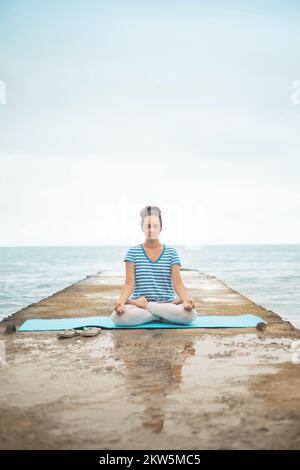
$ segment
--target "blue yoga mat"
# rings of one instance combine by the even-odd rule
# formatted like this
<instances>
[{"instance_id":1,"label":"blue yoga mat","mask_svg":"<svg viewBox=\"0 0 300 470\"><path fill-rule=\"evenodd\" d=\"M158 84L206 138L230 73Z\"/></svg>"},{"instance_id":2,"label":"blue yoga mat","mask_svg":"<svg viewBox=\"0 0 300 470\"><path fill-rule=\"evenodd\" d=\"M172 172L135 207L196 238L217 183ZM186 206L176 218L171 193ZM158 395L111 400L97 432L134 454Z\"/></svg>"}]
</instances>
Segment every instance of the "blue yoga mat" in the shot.
<instances>
[{"instance_id":1,"label":"blue yoga mat","mask_svg":"<svg viewBox=\"0 0 300 470\"><path fill-rule=\"evenodd\" d=\"M171 328L255 328L257 324L261 322L266 323L263 319L258 316L251 314L245 314L243 315L234 315L230 316L220 315L201 315L191 323L187 325L166 322L154 321L133 326L118 326L114 324L109 316L75 317L77 318L45 319L31 319L24 322L18 331L22 332L29 331L55 331L74 328L77 329L91 326L112 329L128 329Z\"/></svg>"}]
</instances>

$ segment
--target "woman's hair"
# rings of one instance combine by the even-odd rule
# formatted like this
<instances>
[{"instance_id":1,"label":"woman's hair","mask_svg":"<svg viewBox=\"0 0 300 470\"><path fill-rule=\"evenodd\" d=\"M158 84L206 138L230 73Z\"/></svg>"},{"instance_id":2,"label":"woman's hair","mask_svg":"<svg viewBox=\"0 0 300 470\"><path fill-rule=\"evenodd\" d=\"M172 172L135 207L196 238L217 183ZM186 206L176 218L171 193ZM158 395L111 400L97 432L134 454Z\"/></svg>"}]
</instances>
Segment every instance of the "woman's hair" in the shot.
<instances>
[{"instance_id":1,"label":"woman's hair","mask_svg":"<svg viewBox=\"0 0 300 470\"><path fill-rule=\"evenodd\" d=\"M159 218L160 224L160 229L162 229L162 223L161 210L156 206L146 206L141 210L140 215L142 219L141 222L141 226L143 230L143 225L145 217L150 216L156 216Z\"/></svg>"}]
</instances>

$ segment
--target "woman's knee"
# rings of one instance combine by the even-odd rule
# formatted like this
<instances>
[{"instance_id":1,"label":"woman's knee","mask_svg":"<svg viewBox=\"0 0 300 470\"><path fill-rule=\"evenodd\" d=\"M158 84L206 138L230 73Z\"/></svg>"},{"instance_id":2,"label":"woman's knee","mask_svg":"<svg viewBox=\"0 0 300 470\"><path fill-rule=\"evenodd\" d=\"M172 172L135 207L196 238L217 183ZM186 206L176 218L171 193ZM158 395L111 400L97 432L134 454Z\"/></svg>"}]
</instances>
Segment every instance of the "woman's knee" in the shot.
<instances>
[{"instance_id":1,"label":"woman's knee","mask_svg":"<svg viewBox=\"0 0 300 470\"><path fill-rule=\"evenodd\" d=\"M113 323L120 326L129 325L130 323L130 319L128 314L130 310L126 305L124 311L122 314L118 314L114 309L110 316L110 317Z\"/></svg>"},{"instance_id":2,"label":"woman's knee","mask_svg":"<svg viewBox=\"0 0 300 470\"><path fill-rule=\"evenodd\" d=\"M183 321L185 324L189 324L193 322L198 316L198 314L196 310L195 309L189 310L191 311L185 310L183 306L180 306L181 313L180 317Z\"/></svg>"},{"instance_id":3,"label":"woman's knee","mask_svg":"<svg viewBox=\"0 0 300 470\"><path fill-rule=\"evenodd\" d=\"M111 319L113 323L117 325L121 325L124 324L124 320L122 323L121 317L125 314L124 313L120 315L121 314L118 314L114 309L110 316Z\"/></svg>"}]
</instances>

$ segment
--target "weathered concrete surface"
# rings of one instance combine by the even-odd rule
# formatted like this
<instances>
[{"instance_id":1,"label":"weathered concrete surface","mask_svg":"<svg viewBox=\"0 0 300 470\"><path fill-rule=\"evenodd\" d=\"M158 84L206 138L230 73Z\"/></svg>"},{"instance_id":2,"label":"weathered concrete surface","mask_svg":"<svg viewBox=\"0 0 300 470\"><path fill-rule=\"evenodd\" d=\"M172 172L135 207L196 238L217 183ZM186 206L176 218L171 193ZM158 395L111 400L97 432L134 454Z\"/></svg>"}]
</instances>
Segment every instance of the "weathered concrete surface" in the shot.
<instances>
[{"instance_id":1,"label":"weathered concrete surface","mask_svg":"<svg viewBox=\"0 0 300 470\"><path fill-rule=\"evenodd\" d=\"M21 310L0 324L0 340L5 343L6 363L0 369L0 449L74 449L79 448L94 449L255 449L273 448L296 449L300 446L300 331L274 313L255 304L217 279L194 270L182 270L182 277L199 314L232 314L255 313L268 322L268 326L260 331L253 329L203 329L103 330L98 337L57 340L55 332L36 332L4 334L8 324L19 326L27 319L75 316L110 315L124 279L123 274L106 271L87 278L41 301Z\"/></svg>"}]
</instances>

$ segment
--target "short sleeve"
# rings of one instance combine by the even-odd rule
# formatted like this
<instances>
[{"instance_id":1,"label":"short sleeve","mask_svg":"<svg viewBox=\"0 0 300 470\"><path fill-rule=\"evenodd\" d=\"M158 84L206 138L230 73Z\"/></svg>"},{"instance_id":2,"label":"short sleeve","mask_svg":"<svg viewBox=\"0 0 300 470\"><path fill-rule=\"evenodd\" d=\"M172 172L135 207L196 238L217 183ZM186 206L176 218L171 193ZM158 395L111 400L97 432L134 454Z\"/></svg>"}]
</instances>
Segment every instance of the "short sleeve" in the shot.
<instances>
[{"instance_id":1,"label":"short sleeve","mask_svg":"<svg viewBox=\"0 0 300 470\"><path fill-rule=\"evenodd\" d=\"M133 248L129 248L124 258L123 259L124 262L133 262L133 263L135 262L135 258Z\"/></svg>"},{"instance_id":2,"label":"short sleeve","mask_svg":"<svg viewBox=\"0 0 300 470\"><path fill-rule=\"evenodd\" d=\"M174 247L171 260L171 265L179 264L180 266L182 265L181 262L179 255L176 249Z\"/></svg>"}]
</instances>

